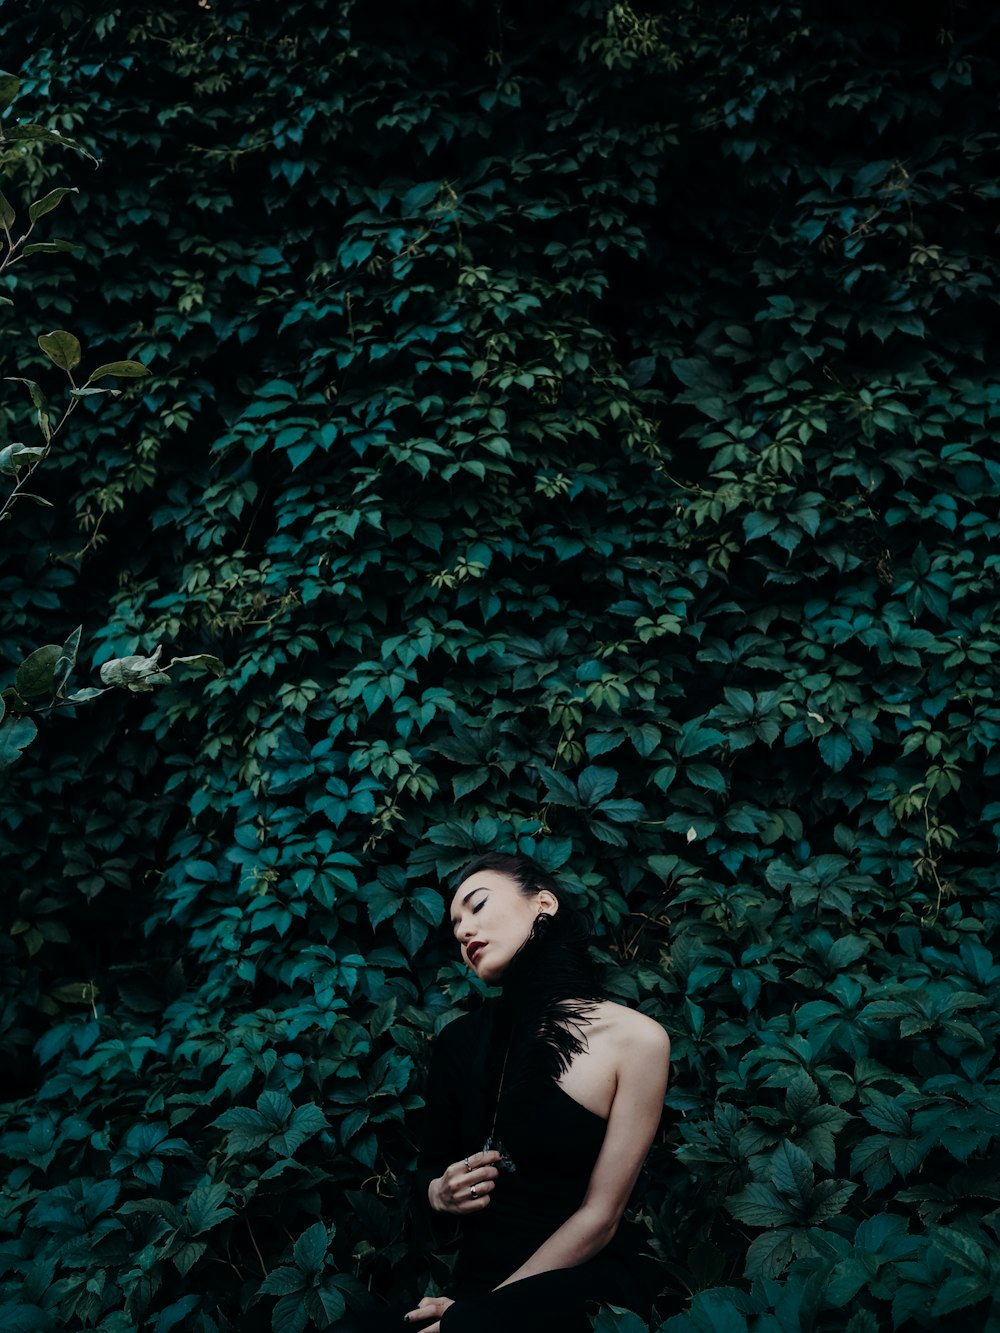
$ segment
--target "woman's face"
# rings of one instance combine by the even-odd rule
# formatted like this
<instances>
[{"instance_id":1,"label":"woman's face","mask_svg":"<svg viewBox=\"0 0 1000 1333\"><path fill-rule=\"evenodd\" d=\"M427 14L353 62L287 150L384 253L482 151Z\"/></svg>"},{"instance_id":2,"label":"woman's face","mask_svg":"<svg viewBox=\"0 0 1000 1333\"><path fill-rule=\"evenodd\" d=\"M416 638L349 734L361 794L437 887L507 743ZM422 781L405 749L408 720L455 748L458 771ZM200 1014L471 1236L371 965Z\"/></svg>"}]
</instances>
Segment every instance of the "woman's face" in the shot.
<instances>
[{"instance_id":1,"label":"woman's face","mask_svg":"<svg viewBox=\"0 0 1000 1333\"><path fill-rule=\"evenodd\" d=\"M546 890L530 896L524 896L516 880L498 871L484 870L468 877L457 889L451 904L451 921L454 933L461 946L462 957L488 986L497 983L514 955L530 934L535 917L543 910L554 916L559 904L553 894Z\"/></svg>"}]
</instances>

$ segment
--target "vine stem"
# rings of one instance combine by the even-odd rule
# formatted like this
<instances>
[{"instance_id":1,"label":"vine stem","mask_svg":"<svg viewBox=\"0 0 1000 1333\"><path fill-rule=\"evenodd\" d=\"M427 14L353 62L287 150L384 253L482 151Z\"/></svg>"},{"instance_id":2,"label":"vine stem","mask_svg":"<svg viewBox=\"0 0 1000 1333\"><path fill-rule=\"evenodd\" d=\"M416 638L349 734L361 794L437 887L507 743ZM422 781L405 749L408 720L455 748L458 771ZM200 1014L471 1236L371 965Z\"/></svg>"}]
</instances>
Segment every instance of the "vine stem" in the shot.
<instances>
[{"instance_id":1,"label":"vine stem","mask_svg":"<svg viewBox=\"0 0 1000 1333\"><path fill-rule=\"evenodd\" d=\"M266 1277L268 1272L259 1248L248 1216L244 1216L244 1220L259 1262L261 1267L262 1274Z\"/></svg>"},{"instance_id":2,"label":"vine stem","mask_svg":"<svg viewBox=\"0 0 1000 1333\"><path fill-rule=\"evenodd\" d=\"M65 424L69 416L78 405L80 399L73 399L65 410L61 419L48 436L43 454L28 466L23 476L19 476L13 490L6 498L0 508L0 523L4 520L16 502L21 497L24 485L30 480L35 470L45 462L51 453L52 444L56 436Z\"/></svg>"}]
</instances>

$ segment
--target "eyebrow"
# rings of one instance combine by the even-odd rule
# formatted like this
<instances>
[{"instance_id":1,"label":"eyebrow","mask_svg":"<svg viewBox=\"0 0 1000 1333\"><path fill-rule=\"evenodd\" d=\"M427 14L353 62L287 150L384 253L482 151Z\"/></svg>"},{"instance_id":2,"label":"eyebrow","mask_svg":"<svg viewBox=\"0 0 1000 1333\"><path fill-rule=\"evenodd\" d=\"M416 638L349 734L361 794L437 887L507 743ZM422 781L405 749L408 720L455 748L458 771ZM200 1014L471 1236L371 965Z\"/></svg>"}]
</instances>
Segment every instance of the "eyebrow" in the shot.
<instances>
[{"instance_id":1,"label":"eyebrow","mask_svg":"<svg viewBox=\"0 0 1000 1333\"><path fill-rule=\"evenodd\" d=\"M462 900L462 906L468 903L471 898L478 892L484 890L486 886L479 886L466 893ZM457 917L451 917L450 921L452 925L457 923Z\"/></svg>"}]
</instances>

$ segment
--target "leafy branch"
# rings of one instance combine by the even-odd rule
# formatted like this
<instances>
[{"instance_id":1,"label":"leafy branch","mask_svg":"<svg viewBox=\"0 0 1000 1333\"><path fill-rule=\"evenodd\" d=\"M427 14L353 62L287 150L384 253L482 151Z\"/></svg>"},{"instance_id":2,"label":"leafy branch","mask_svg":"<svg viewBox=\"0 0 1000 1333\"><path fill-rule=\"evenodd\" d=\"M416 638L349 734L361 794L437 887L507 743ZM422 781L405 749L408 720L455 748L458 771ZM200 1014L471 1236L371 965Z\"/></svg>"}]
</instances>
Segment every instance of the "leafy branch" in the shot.
<instances>
[{"instance_id":1,"label":"leafy branch","mask_svg":"<svg viewBox=\"0 0 1000 1333\"><path fill-rule=\"evenodd\" d=\"M159 663L162 645L150 657L130 656L105 663L101 669L102 688L87 687L68 694L65 689L77 657L83 626L77 628L62 645L48 644L34 650L19 664L14 683L0 694L0 771L14 763L37 734L37 726L28 713L72 706L96 698L114 686L145 693L169 681L169 668L182 664L199 666L221 676L223 667L219 659L207 654L172 658L165 666ZM50 507L52 503L28 488L36 472L51 455L53 444L82 399L107 394L119 398L121 390L97 386L96 382L107 377L138 379L151 373L140 361L125 359L100 364L81 385L73 374L83 358L80 340L68 330L58 329L38 336L37 344L56 368L67 374L70 399L53 425L56 414L38 382L19 376L6 376L7 381L27 386L43 443L34 446L15 441L0 448L0 474L14 478L13 488L0 505L0 523L7 520L19 499ZM67 195L78 193L77 187L57 187L28 205L28 227L18 236L13 235L18 213L6 196L0 191L0 276L32 254L72 252L83 247L64 239L41 242L28 242L38 221L56 208ZM41 125L30 124L5 127L0 121L0 173L9 174L6 145L30 142L53 143L73 148L95 161L78 143ZM8 108L20 89L20 79L0 70L0 113ZM13 306L11 298L0 295L0 304Z\"/></svg>"}]
</instances>

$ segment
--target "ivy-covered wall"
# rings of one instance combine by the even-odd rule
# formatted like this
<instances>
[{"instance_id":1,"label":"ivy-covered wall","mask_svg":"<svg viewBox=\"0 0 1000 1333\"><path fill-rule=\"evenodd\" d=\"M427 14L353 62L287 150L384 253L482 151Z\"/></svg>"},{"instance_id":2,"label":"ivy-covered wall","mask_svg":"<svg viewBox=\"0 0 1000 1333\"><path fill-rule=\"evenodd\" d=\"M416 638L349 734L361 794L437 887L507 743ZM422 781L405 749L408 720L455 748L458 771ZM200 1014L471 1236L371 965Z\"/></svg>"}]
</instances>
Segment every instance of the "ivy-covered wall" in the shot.
<instances>
[{"instance_id":1,"label":"ivy-covered wall","mask_svg":"<svg viewBox=\"0 0 1000 1333\"><path fill-rule=\"evenodd\" d=\"M66 393L36 336L64 328L80 338L88 371L114 353L151 369L113 402L84 402L37 482L50 507L18 506L4 527L0 598L4 685L29 650L84 626L76 685L123 653L217 654L226 674L52 710L0 789L3 1112L2 1328L302 1333L388 1292L445 1285L449 1262L404 1225L429 1039L476 994L443 924L447 876L484 847L535 854L593 911L618 998L661 1019L674 1040L668 1107L636 1200L664 1274L658 1313L669 1333L996 1327L998 1162L998 595L996 15L985 5L768 4L447 3L121 3L35 5L0 14L3 65L23 80L9 116L70 134L101 162L32 142L4 150L4 192L16 208L61 184L79 187L46 222L82 252L35 255L6 274L2 370ZM3 383L0 441L35 441L34 409L22 385ZM602 1333L636 1324L604 1314Z\"/></svg>"}]
</instances>

